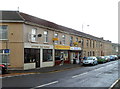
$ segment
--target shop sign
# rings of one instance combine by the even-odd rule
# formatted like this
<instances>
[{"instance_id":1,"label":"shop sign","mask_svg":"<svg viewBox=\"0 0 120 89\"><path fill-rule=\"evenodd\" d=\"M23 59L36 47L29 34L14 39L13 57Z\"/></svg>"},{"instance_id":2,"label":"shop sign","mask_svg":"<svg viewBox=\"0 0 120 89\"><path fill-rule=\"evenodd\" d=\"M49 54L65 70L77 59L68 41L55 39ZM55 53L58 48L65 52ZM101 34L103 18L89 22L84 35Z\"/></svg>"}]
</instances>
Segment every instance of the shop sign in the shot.
<instances>
[{"instance_id":1,"label":"shop sign","mask_svg":"<svg viewBox=\"0 0 120 89\"><path fill-rule=\"evenodd\" d=\"M36 48L49 49L53 49L53 45L49 45L39 44L33 44L25 43L25 48Z\"/></svg>"},{"instance_id":2,"label":"shop sign","mask_svg":"<svg viewBox=\"0 0 120 89\"><path fill-rule=\"evenodd\" d=\"M70 50L81 50L81 47L70 47Z\"/></svg>"},{"instance_id":3,"label":"shop sign","mask_svg":"<svg viewBox=\"0 0 120 89\"><path fill-rule=\"evenodd\" d=\"M55 41L58 41L58 38L54 38L51 40Z\"/></svg>"},{"instance_id":4,"label":"shop sign","mask_svg":"<svg viewBox=\"0 0 120 89\"><path fill-rule=\"evenodd\" d=\"M55 45L55 49L59 49L70 50L70 46L66 46L60 45Z\"/></svg>"}]
</instances>

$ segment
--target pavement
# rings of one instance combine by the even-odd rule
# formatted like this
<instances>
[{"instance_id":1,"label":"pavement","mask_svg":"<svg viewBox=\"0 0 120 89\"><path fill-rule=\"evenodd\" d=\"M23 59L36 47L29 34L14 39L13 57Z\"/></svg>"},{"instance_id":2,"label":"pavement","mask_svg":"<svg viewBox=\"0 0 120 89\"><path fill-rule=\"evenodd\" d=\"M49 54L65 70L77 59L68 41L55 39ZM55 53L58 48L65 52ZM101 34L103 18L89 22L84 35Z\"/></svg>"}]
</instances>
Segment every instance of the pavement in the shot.
<instances>
[{"instance_id":1,"label":"pavement","mask_svg":"<svg viewBox=\"0 0 120 89\"><path fill-rule=\"evenodd\" d=\"M65 64L63 65L59 65L51 67L38 68L34 69L24 70L9 70L7 74L0 75L0 77L5 77L14 76L25 75L30 74L43 73L50 73L63 71L75 68L80 67L82 66L79 64Z\"/></svg>"}]
</instances>

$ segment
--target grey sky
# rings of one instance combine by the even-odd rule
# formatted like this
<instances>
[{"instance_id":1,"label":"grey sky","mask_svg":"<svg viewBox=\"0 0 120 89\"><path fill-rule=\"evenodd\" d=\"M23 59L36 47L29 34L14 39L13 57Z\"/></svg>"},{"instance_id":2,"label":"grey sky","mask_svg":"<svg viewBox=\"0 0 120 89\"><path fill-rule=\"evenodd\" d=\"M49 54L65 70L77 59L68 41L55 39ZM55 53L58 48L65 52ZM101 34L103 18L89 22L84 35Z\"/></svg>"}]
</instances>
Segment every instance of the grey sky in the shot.
<instances>
[{"instance_id":1,"label":"grey sky","mask_svg":"<svg viewBox=\"0 0 120 89\"><path fill-rule=\"evenodd\" d=\"M110 40L115 43L119 42L118 41L118 1L120 0L2 0L1 3L2 3L0 6L0 10L17 10L19 6L19 11L47 20L58 24L81 31L85 32L98 37L104 37L105 40ZM82 28L82 23L83 25L83 31ZM88 25L90 26L87 26Z\"/></svg>"}]
</instances>

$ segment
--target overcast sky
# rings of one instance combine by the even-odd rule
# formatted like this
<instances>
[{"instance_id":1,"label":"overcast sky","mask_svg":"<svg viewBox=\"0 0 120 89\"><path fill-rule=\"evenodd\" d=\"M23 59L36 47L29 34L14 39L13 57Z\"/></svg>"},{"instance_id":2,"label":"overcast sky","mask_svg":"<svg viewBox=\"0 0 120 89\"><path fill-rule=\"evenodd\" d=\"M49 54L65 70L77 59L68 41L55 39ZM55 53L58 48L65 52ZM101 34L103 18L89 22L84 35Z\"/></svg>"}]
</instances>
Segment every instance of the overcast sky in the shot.
<instances>
[{"instance_id":1,"label":"overcast sky","mask_svg":"<svg viewBox=\"0 0 120 89\"><path fill-rule=\"evenodd\" d=\"M118 43L118 1L120 1L120 0L1 0L0 3L1 3L0 8L0 10L18 10L18 6L19 7L19 11L22 12L38 17L55 23L60 25L75 29L76 30L84 32L98 37L104 37L105 40L109 40L115 43ZM83 28L82 30L82 26L83 24ZM87 26L88 25L90 26Z\"/></svg>"}]
</instances>

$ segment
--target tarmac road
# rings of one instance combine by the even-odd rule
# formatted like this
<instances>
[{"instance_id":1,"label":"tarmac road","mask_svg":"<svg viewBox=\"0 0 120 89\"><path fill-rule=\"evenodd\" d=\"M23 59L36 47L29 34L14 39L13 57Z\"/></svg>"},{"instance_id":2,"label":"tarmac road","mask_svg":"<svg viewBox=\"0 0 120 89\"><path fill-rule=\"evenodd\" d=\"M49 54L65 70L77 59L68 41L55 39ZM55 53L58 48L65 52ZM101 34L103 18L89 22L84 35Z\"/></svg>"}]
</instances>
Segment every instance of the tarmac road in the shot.
<instances>
[{"instance_id":1,"label":"tarmac road","mask_svg":"<svg viewBox=\"0 0 120 89\"><path fill-rule=\"evenodd\" d=\"M24 87L33 89L37 89L41 87L96 87L94 88L102 87L102 89L103 89L103 87L107 89L111 86L114 81L118 79L118 61L113 61L106 63L97 65L95 66L91 66L79 67L69 70L61 71L57 72L36 74L20 76L12 77L7 77L2 79L2 86L5 87Z\"/></svg>"}]
</instances>

